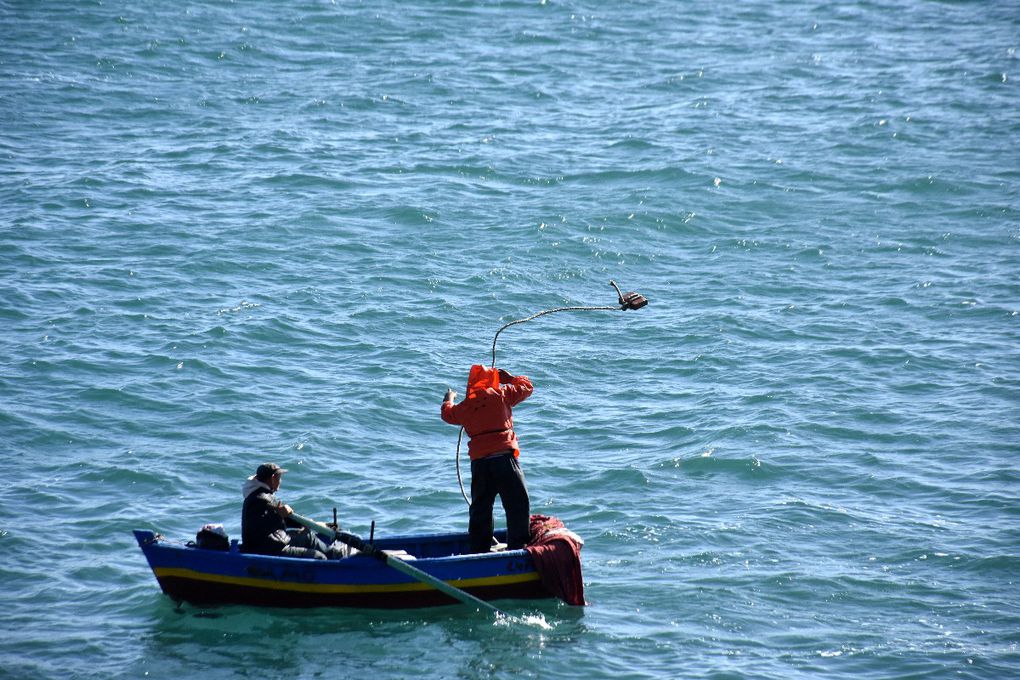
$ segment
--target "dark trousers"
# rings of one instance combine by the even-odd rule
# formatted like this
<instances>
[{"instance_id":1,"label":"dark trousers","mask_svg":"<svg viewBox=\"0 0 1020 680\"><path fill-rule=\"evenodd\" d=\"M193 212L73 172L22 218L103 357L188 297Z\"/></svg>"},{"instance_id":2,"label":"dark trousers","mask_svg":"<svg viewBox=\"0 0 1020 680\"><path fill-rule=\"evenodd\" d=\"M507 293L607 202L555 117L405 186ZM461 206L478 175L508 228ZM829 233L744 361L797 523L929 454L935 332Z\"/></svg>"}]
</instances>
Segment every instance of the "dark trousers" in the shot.
<instances>
[{"instance_id":1,"label":"dark trousers","mask_svg":"<svg viewBox=\"0 0 1020 680\"><path fill-rule=\"evenodd\" d=\"M469 513L469 534L472 553L489 552L493 533L493 507L496 495L500 497L506 515L507 527L507 549L521 549L529 539L530 502L524 476L516 457L511 453L483 458L471 461L471 490L472 500Z\"/></svg>"},{"instance_id":2,"label":"dark trousers","mask_svg":"<svg viewBox=\"0 0 1020 680\"><path fill-rule=\"evenodd\" d=\"M351 552L350 548L344 544L336 541L328 545L319 539L317 535L308 530L291 529L287 531L291 542L281 550L281 555L292 557L316 559L322 560L329 559L340 559L350 556Z\"/></svg>"}]
</instances>

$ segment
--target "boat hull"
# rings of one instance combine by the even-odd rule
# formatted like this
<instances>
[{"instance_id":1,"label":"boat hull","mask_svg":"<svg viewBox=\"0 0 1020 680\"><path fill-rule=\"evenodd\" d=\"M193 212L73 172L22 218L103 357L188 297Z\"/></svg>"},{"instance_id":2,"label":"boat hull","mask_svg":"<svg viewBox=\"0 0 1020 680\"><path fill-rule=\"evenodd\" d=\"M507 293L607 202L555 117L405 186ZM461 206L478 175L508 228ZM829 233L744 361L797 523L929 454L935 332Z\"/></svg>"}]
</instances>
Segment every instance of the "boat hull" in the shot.
<instances>
[{"instance_id":1,"label":"boat hull","mask_svg":"<svg viewBox=\"0 0 1020 680\"><path fill-rule=\"evenodd\" d=\"M176 601L198 604L244 604L262 606L311 607L415 608L453 604L457 600L386 565L382 561L361 555L341 560L315 560L247 554L239 551L235 543L229 551L209 550L170 541L150 531L138 530L135 536L163 592ZM515 550L484 554L459 554L466 546L466 537L461 535L425 535L392 538L375 542L383 550L403 550L417 557L409 564L483 600L548 598L553 596L543 585L527 550Z\"/></svg>"}]
</instances>

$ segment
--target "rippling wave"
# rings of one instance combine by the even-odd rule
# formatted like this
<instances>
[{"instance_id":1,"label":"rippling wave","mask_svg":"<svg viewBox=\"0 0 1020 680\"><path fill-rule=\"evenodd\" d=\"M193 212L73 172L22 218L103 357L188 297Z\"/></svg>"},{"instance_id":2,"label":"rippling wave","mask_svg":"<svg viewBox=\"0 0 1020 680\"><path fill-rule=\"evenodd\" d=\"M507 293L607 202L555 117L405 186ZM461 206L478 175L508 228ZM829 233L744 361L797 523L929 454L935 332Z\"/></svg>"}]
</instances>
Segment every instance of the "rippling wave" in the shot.
<instances>
[{"instance_id":1,"label":"rippling wave","mask_svg":"<svg viewBox=\"0 0 1020 680\"><path fill-rule=\"evenodd\" d=\"M1017 667L1018 350L1017 44L1017 4L904 3L894 6L762 2L622 5L508 1L445 3L0 4L0 436L9 466L0 522L0 593L9 632L0 643L0 677L143 677L357 674L452 677L1008 677ZM502 324L554 307L613 304L612 279L652 300L639 312L581 312L543 317L499 336L498 363L533 378L537 393L515 411L533 510L558 516L583 537L588 608L528 602L500 606L547 621L551 630L501 626L457 608L404 612L177 608L160 593L130 534L146 527L183 542L209 521L239 535L240 483L268 458L290 468L282 494L292 506L364 533L374 520L379 534L463 530L467 517L456 474L456 432L437 418L446 386L461 390L469 364L490 361L493 335Z\"/></svg>"}]
</instances>

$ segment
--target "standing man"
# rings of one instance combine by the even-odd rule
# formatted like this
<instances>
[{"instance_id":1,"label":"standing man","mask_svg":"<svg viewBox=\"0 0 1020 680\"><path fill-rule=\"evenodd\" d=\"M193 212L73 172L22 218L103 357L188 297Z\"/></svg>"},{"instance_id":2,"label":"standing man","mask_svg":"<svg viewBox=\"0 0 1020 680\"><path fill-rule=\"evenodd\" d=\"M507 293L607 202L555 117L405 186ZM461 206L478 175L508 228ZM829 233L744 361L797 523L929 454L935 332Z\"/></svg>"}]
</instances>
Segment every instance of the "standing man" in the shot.
<instances>
[{"instance_id":1,"label":"standing man","mask_svg":"<svg viewBox=\"0 0 1020 680\"><path fill-rule=\"evenodd\" d=\"M352 555L351 548L337 540L328 546L312 532L305 529L288 529L287 519L293 512L291 507L277 500L274 494L279 489L283 474L287 471L274 463L264 463L258 467L255 474L247 479L242 488L244 499L242 514L242 549L248 553L317 559L340 559Z\"/></svg>"},{"instance_id":2,"label":"standing man","mask_svg":"<svg viewBox=\"0 0 1020 680\"><path fill-rule=\"evenodd\" d=\"M500 497L506 516L508 549L522 549L529 539L530 502L524 476L518 462L519 442L513 429L512 408L533 394L533 385L527 377L511 375L502 369L473 365L469 373L466 398L454 405L456 394L451 388L447 390L441 409L441 417L447 423L463 426L470 438L468 448L471 464L471 501L469 513L469 531L471 551L475 553L490 551L493 530L493 507L496 495Z\"/></svg>"}]
</instances>

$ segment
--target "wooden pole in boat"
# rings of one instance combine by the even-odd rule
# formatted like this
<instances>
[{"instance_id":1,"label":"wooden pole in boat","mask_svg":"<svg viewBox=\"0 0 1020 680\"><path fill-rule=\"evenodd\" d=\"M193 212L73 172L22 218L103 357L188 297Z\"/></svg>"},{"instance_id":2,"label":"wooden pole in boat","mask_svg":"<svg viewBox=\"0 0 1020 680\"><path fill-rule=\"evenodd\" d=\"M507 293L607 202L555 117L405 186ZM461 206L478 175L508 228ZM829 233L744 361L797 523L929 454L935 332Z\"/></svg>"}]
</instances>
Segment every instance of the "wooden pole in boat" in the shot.
<instances>
[{"instance_id":1,"label":"wooden pole in boat","mask_svg":"<svg viewBox=\"0 0 1020 680\"><path fill-rule=\"evenodd\" d=\"M326 525L293 512L289 518L313 531L324 535L331 536L347 545L384 562L390 567L434 588L447 595L467 605L490 611L497 616L516 621L517 619L503 612L494 606L467 592L457 588L391 555L384 550L380 550L356 537L344 532L337 531Z\"/></svg>"}]
</instances>

